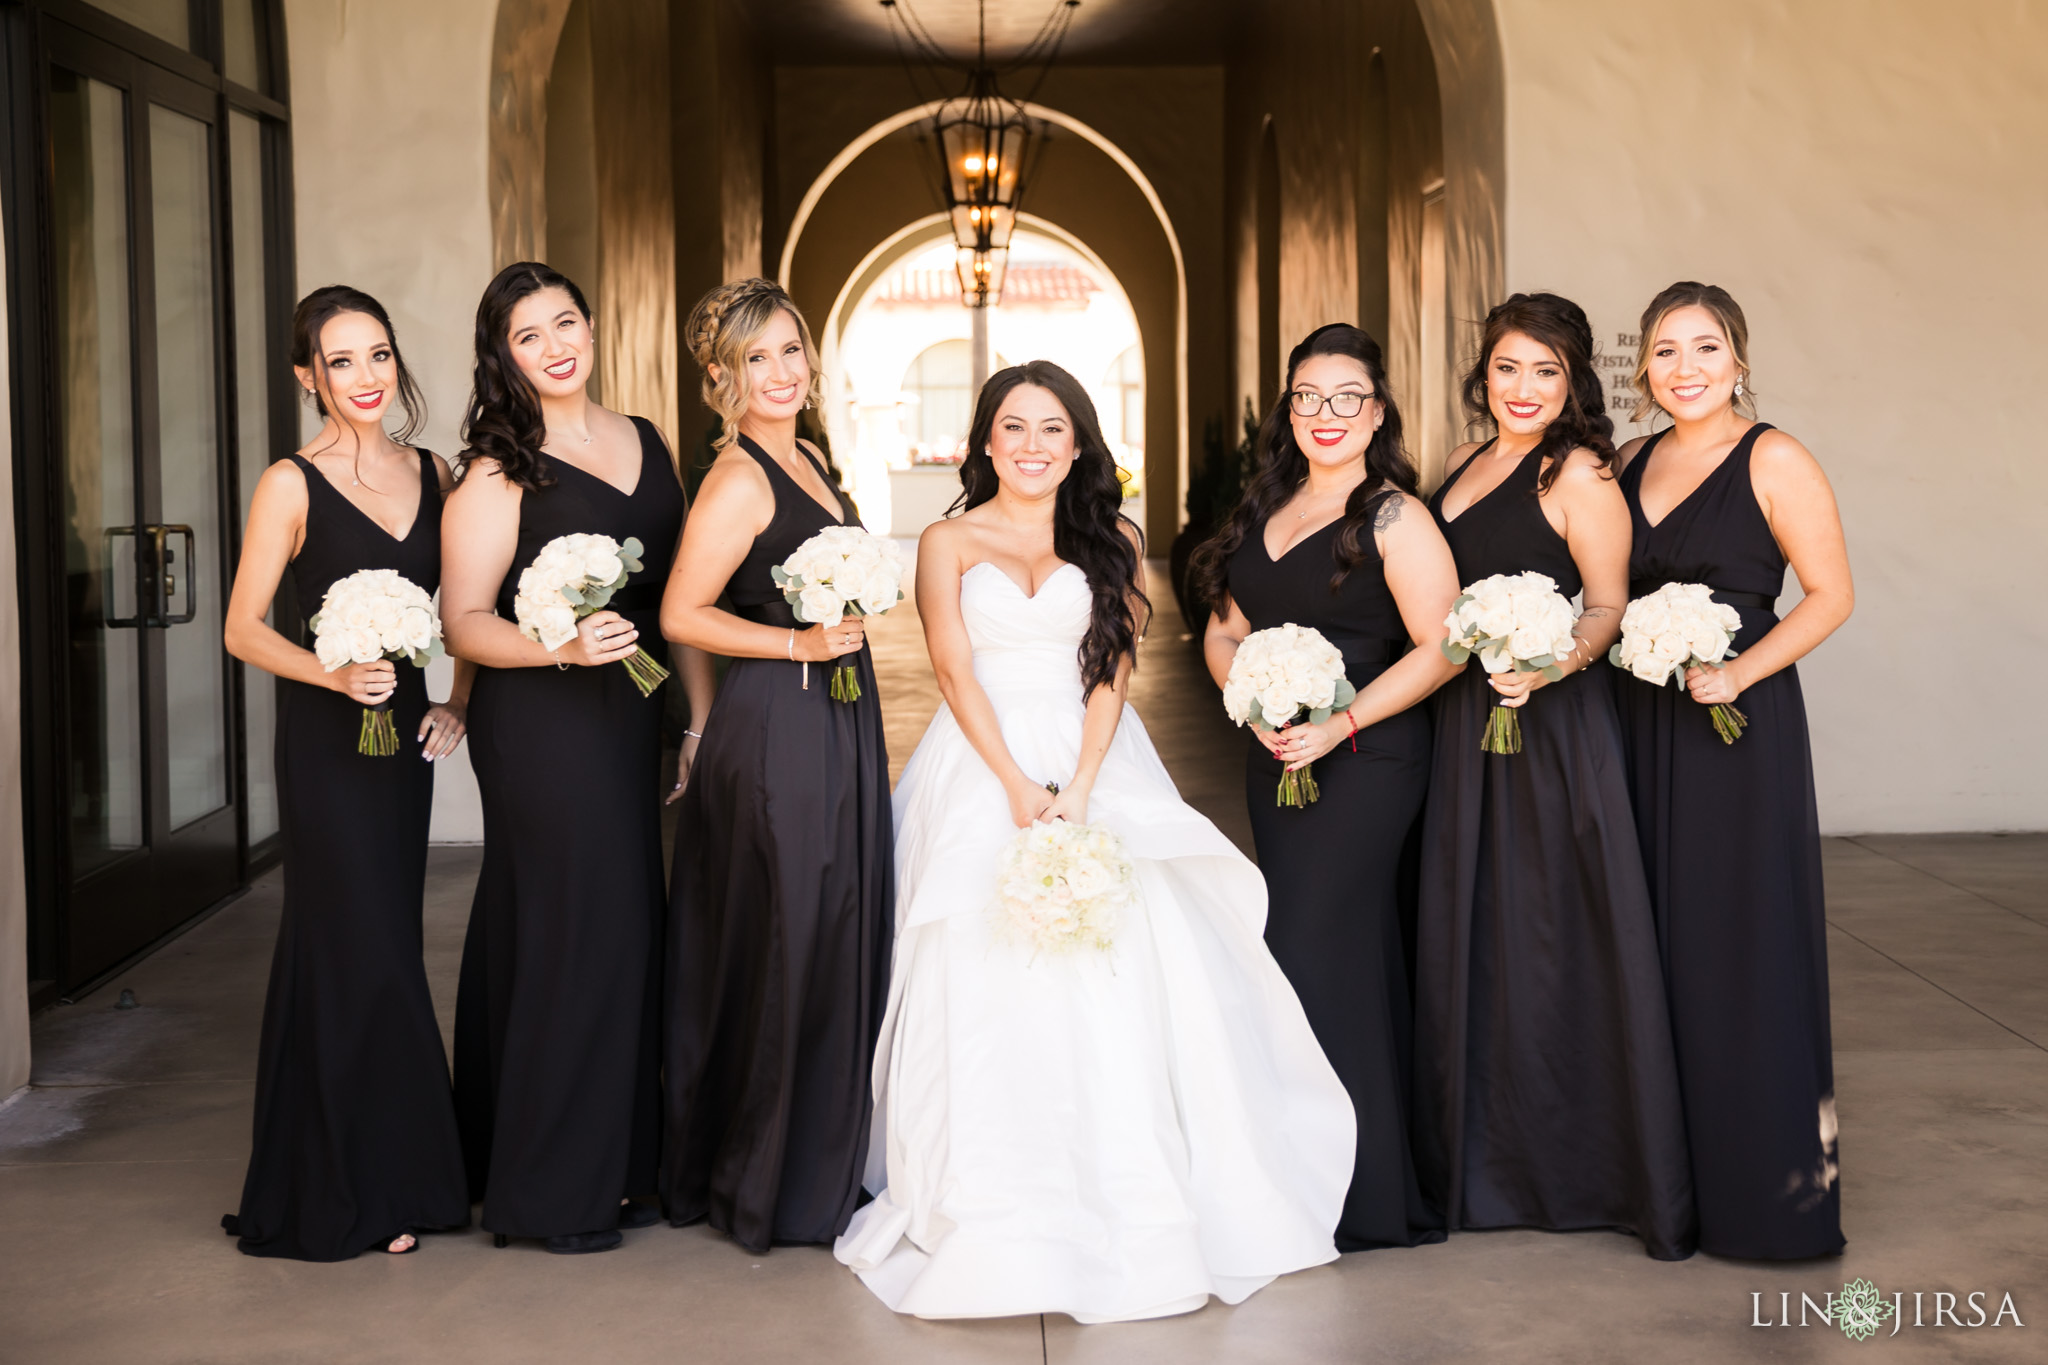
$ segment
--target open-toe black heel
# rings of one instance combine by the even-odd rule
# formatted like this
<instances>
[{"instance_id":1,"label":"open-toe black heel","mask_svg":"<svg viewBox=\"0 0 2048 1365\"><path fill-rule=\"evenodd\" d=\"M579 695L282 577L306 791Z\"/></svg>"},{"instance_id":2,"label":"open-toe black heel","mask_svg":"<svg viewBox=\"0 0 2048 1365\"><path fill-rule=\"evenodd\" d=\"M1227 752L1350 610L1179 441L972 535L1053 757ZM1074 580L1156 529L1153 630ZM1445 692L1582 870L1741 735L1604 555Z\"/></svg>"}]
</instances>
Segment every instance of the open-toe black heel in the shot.
<instances>
[{"instance_id":1,"label":"open-toe black heel","mask_svg":"<svg viewBox=\"0 0 2048 1365\"><path fill-rule=\"evenodd\" d=\"M545 1248L549 1253L566 1255L585 1254L609 1251L622 1245L623 1235L616 1229L551 1236L545 1239Z\"/></svg>"}]
</instances>

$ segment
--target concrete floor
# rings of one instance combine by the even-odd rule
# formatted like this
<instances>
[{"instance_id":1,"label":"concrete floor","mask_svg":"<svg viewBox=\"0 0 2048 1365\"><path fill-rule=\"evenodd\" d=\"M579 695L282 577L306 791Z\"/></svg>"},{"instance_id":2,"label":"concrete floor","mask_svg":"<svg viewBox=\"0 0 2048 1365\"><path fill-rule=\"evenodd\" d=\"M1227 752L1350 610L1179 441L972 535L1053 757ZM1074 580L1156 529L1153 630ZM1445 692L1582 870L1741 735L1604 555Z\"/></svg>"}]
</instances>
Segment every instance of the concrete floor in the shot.
<instances>
[{"instance_id":1,"label":"concrete floor","mask_svg":"<svg viewBox=\"0 0 2048 1365\"><path fill-rule=\"evenodd\" d=\"M751 1256L706 1229L635 1231L618 1254L557 1259L529 1243L498 1252L480 1231L429 1238L417 1255L320 1266L240 1257L216 1223L236 1202L246 1156L257 1028L279 906L277 875L86 1000L36 1020L34 1086L0 1110L0 1362L369 1362L430 1359L505 1362L1171 1362L1828 1360L1851 1355L1974 1361L2042 1360L2048 1301L2048 835L1835 838L1826 847L1847 1254L1841 1260L1780 1266L1713 1259L1657 1264L1618 1234L1469 1233L1418 1251L1366 1253L1280 1281L1243 1304L1156 1323L1079 1327L1062 1316L940 1325L896 1318L819 1248ZM1184 793L1243 843L1240 749L1161 590L1162 612L1137 679L1136 703ZM1775 1323L1780 1294L1821 1296L1860 1275L1933 1317L1935 1292L1987 1291L1990 1313L2009 1292L2025 1327L1923 1327L1857 1344L1830 1327L1753 1328L1754 1293ZM891 746L900 770L936 700L913 618L900 613L875 627ZM478 850L446 847L433 855L427 903L427 965L446 1028ZM122 987L134 989L140 1008L112 1008Z\"/></svg>"}]
</instances>

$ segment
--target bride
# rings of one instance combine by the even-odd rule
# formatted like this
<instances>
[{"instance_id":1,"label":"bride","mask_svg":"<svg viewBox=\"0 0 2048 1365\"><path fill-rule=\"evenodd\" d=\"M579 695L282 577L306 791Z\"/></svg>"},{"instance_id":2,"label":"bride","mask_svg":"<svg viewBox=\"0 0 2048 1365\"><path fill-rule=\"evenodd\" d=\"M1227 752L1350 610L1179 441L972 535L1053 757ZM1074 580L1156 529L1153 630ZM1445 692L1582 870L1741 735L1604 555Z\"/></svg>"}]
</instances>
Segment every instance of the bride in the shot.
<instances>
[{"instance_id":1,"label":"bride","mask_svg":"<svg viewBox=\"0 0 2048 1365\"><path fill-rule=\"evenodd\" d=\"M1000 371L980 392L962 475L965 511L923 533L916 566L917 603L944 700L895 791L897 895L894 973L875 1065L875 1132L865 1184L876 1198L858 1211L834 1250L891 1309L931 1319L1064 1312L1084 1323L1157 1317L1199 1309L1211 1294L1234 1305L1279 1275L1336 1259L1333 1235L1351 1175L1355 1124L1350 1102L1263 941L1265 881L1219 830L1183 803L1126 697L1144 599L1138 529L1120 513L1121 490L1090 399L1068 372L1042 360ZM1116 926L1111 948L1035 957L991 922L997 859L1018 828L1053 819L1104 824L1122 837L1141 893Z\"/></svg>"}]
</instances>

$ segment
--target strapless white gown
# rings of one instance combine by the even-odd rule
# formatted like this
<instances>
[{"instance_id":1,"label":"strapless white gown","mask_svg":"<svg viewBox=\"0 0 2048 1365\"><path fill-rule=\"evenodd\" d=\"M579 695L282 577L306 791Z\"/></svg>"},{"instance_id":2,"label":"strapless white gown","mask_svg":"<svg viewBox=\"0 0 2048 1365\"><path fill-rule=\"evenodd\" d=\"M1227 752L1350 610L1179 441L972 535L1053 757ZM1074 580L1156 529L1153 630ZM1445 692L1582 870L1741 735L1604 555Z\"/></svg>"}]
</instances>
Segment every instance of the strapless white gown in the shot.
<instances>
[{"instance_id":1,"label":"strapless white gown","mask_svg":"<svg viewBox=\"0 0 2048 1365\"><path fill-rule=\"evenodd\" d=\"M942 705L896 788L897 936L890 996L875 1065L875 1131L865 1183L876 1199L858 1211L834 1250L891 1309L932 1319L1064 1312L1085 1323L1191 1312L1213 1295L1234 1305L1279 1275L1336 1259L1333 1235L1351 1176L1356 1131L1351 1103L1262 939L1267 893L1259 871L1208 821L1182 802L1135 712L1127 707L1092 794L1088 816L1119 833L1135 863L1141 903L1121 916L1110 951L1036 957L991 932L996 857L1016 832L1002 787ZM1064 784L1075 771L1084 712L1076 649L1089 621L1092 594L1079 568L1063 566L1030 598L993 564L964 574L959 595L978 677L999 715L1006 743L1027 775Z\"/></svg>"}]
</instances>

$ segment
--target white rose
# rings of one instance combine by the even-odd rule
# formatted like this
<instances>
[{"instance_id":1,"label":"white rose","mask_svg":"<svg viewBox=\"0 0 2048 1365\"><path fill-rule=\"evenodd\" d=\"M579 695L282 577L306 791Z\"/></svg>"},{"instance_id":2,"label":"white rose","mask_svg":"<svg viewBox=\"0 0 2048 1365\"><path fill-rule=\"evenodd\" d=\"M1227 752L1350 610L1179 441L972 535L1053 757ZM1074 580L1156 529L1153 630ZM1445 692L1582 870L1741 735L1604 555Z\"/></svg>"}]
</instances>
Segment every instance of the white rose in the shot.
<instances>
[{"instance_id":1,"label":"white rose","mask_svg":"<svg viewBox=\"0 0 2048 1365\"><path fill-rule=\"evenodd\" d=\"M382 656L380 637L374 629L367 627L346 629L345 634L350 661L356 663L373 662Z\"/></svg>"},{"instance_id":2,"label":"white rose","mask_svg":"<svg viewBox=\"0 0 2048 1365\"><path fill-rule=\"evenodd\" d=\"M405 612L402 640L405 648L415 652L427 650L438 633L437 624L429 610L419 607L412 607Z\"/></svg>"},{"instance_id":3,"label":"white rose","mask_svg":"<svg viewBox=\"0 0 2048 1365\"><path fill-rule=\"evenodd\" d=\"M803 620L809 624L830 626L839 624L844 616L844 599L830 587L820 584L812 584L802 589L799 600L800 613Z\"/></svg>"},{"instance_id":4,"label":"white rose","mask_svg":"<svg viewBox=\"0 0 2048 1365\"><path fill-rule=\"evenodd\" d=\"M871 586L869 590L861 596L859 604L863 612L869 615L878 615L888 611L896 605L898 589L894 581Z\"/></svg>"},{"instance_id":5,"label":"white rose","mask_svg":"<svg viewBox=\"0 0 2048 1365\"><path fill-rule=\"evenodd\" d=\"M315 654L325 671L333 672L351 663L347 642L340 631L324 631L316 637Z\"/></svg>"},{"instance_id":6,"label":"white rose","mask_svg":"<svg viewBox=\"0 0 2048 1365\"><path fill-rule=\"evenodd\" d=\"M1509 637L1507 647L1511 655L1518 659L1527 660L1535 658L1548 652L1550 639L1538 627L1523 626L1515 629Z\"/></svg>"},{"instance_id":7,"label":"white rose","mask_svg":"<svg viewBox=\"0 0 2048 1365\"><path fill-rule=\"evenodd\" d=\"M1662 685L1668 678L1671 671L1671 664L1657 656L1652 652L1644 651L1628 662L1629 671L1636 677L1651 684Z\"/></svg>"},{"instance_id":8,"label":"white rose","mask_svg":"<svg viewBox=\"0 0 2048 1365\"><path fill-rule=\"evenodd\" d=\"M866 568L851 561L842 561L830 579L831 588L841 597L848 600L860 598L869 588L870 576Z\"/></svg>"},{"instance_id":9,"label":"white rose","mask_svg":"<svg viewBox=\"0 0 2048 1365\"><path fill-rule=\"evenodd\" d=\"M539 643L549 650L557 650L577 635L577 619L573 607L563 604L541 608L535 615L534 623Z\"/></svg>"},{"instance_id":10,"label":"white rose","mask_svg":"<svg viewBox=\"0 0 2048 1365\"><path fill-rule=\"evenodd\" d=\"M609 585L623 578L626 572L619 554L612 548L598 547L587 551L582 559L582 572L588 582L599 585Z\"/></svg>"}]
</instances>

